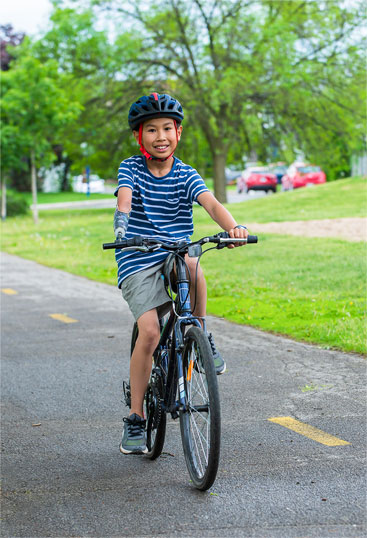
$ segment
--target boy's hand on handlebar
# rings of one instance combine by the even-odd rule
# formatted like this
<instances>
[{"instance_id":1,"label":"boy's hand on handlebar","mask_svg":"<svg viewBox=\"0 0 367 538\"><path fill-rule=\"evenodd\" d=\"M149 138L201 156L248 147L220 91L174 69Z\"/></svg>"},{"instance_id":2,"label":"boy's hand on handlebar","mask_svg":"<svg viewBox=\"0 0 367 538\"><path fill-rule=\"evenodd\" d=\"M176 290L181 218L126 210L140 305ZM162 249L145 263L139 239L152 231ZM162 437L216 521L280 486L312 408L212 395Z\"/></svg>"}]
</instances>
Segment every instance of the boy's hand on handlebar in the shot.
<instances>
[{"instance_id":1,"label":"boy's hand on handlebar","mask_svg":"<svg viewBox=\"0 0 367 538\"><path fill-rule=\"evenodd\" d=\"M248 230L244 227L240 226L236 226L228 231L229 236L233 238L238 238L238 239L242 238L247 239L248 235ZM242 246L246 245L246 241L242 242L244 243L240 242L235 244L232 244L232 243L228 245L228 248L233 248Z\"/></svg>"}]
</instances>

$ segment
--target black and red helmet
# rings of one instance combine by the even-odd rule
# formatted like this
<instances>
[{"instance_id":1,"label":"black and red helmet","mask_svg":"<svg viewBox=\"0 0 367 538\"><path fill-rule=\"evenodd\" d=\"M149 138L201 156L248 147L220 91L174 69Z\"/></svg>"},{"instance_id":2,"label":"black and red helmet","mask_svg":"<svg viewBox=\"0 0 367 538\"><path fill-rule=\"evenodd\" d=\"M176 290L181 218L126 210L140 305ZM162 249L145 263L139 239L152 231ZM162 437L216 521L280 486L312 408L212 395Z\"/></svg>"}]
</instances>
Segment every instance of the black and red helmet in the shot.
<instances>
[{"instance_id":1,"label":"black and red helmet","mask_svg":"<svg viewBox=\"0 0 367 538\"><path fill-rule=\"evenodd\" d=\"M137 130L141 124L147 120L154 118L165 117L174 119L179 125L184 118L184 114L181 104L174 98L167 94L152 93L148 96L141 96L136 102L131 105L128 116L128 121L129 125L132 130Z\"/></svg>"}]
</instances>

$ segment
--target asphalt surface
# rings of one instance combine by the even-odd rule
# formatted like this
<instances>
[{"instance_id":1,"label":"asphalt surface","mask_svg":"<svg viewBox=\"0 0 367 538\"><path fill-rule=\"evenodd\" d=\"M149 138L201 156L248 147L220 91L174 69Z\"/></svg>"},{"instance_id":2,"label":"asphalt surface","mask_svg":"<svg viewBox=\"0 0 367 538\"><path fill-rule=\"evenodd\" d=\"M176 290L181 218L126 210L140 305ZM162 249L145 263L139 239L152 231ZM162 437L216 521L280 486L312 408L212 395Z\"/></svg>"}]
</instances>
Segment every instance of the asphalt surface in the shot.
<instances>
[{"instance_id":1,"label":"asphalt surface","mask_svg":"<svg viewBox=\"0 0 367 538\"><path fill-rule=\"evenodd\" d=\"M169 421L163 456L154 462L142 457L121 455L118 449L125 407L120 403L122 380L128 377L129 347L132 318L116 287L96 283L2 253L2 391L2 462L3 490L1 535L5 537L343 537L366 536L366 480L365 465L366 429L365 358L322 349L209 317L209 326L228 365L228 371L219 378L222 408L222 444L220 465L216 483L207 493L193 489L185 465L177 421ZM268 420L275 417L291 417L322 431L316 440ZM325 445L326 433L350 444Z\"/></svg>"}]
</instances>

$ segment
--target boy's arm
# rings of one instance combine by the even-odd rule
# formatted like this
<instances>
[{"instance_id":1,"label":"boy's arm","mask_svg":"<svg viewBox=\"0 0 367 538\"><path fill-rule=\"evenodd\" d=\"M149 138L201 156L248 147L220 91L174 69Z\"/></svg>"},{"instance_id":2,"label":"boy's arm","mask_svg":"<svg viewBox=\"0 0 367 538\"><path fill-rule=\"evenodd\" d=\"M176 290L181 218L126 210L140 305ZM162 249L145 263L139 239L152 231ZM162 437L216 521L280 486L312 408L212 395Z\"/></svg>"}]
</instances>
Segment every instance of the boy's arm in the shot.
<instances>
[{"instance_id":1,"label":"boy's arm","mask_svg":"<svg viewBox=\"0 0 367 538\"><path fill-rule=\"evenodd\" d=\"M197 200L205 209L214 221L224 230L228 232L230 237L237 238L247 238L249 232L244 228L239 226L228 210L209 192L204 192L198 196ZM234 246L241 246L246 243L238 243ZM228 247L233 249L233 244Z\"/></svg>"},{"instance_id":2,"label":"boy's arm","mask_svg":"<svg viewBox=\"0 0 367 538\"><path fill-rule=\"evenodd\" d=\"M117 209L122 212L129 213L130 213L131 209L132 195L132 189L128 187L120 187L117 194Z\"/></svg>"},{"instance_id":3,"label":"boy's arm","mask_svg":"<svg viewBox=\"0 0 367 538\"><path fill-rule=\"evenodd\" d=\"M114 229L115 237L124 237L126 233L127 228L130 215L131 208L132 194L132 190L128 187L122 187L118 190L117 197L117 204L114 216Z\"/></svg>"}]
</instances>

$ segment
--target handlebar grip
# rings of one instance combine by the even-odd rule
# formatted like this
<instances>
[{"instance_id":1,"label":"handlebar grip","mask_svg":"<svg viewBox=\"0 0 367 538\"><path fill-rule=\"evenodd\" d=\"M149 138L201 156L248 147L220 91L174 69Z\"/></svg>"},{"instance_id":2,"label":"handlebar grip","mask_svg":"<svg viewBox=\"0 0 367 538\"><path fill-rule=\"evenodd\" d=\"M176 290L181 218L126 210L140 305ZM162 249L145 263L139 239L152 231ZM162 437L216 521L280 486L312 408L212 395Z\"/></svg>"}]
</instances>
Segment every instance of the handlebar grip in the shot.
<instances>
[{"instance_id":1,"label":"handlebar grip","mask_svg":"<svg viewBox=\"0 0 367 538\"><path fill-rule=\"evenodd\" d=\"M258 236L250 235L247 238L247 243L257 243L258 241Z\"/></svg>"},{"instance_id":2,"label":"handlebar grip","mask_svg":"<svg viewBox=\"0 0 367 538\"><path fill-rule=\"evenodd\" d=\"M109 249L124 248L127 246L126 243L127 240L122 240L118 242L116 241L112 243L105 243L102 245L104 250Z\"/></svg>"},{"instance_id":3,"label":"handlebar grip","mask_svg":"<svg viewBox=\"0 0 367 538\"><path fill-rule=\"evenodd\" d=\"M258 236L250 235L248 235L247 239L247 243L253 244L258 242ZM226 239L230 237L228 232L221 232L217 234L217 236L222 238L226 238Z\"/></svg>"},{"instance_id":4,"label":"handlebar grip","mask_svg":"<svg viewBox=\"0 0 367 538\"><path fill-rule=\"evenodd\" d=\"M135 236L129 239L121 239L117 240L113 243L104 243L103 245L103 249L120 249L132 246L142 246L143 244L143 238L140 236Z\"/></svg>"}]
</instances>

